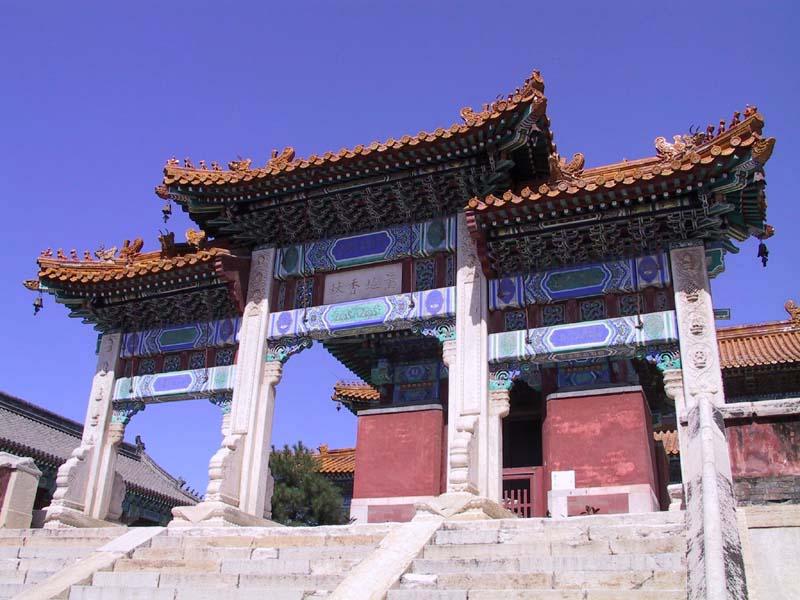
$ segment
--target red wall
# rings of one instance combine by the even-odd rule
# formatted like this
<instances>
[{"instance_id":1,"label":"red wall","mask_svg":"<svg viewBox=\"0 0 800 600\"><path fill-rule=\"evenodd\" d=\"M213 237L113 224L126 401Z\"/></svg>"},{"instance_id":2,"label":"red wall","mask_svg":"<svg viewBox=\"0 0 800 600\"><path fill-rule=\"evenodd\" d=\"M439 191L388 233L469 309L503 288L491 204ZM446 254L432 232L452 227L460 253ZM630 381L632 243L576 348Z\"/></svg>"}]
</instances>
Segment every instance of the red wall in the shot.
<instances>
[{"instance_id":1,"label":"red wall","mask_svg":"<svg viewBox=\"0 0 800 600\"><path fill-rule=\"evenodd\" d=\"M443 423L443 410L423 410L410 412L385 413L359 416L358 420L354 490L353 498L364 498L433 495L438 495L442 489Z\"/></svg>"},{"instance_id":2,"label":"red wall","mask_svg":"<svg viewBox=\"0 0 800 600\"><path fill-rule=\"evenodd\" d=\"M641 391L617 392L609 391L595 395L548 399L547 416L543 425L544 462L547 469L547 486L552 471L575 470L576 487L595 487L636 484L650 484L655 492L657 485L654 469L654 456L650 410Z\"/></svg>"},{"instance_id":3,"label":"red wall","mask_svg":"<svg viewBox=\"0 0 800 600\"><path fill-rule=\"evenodd\" d=\"M756 477L800 475L800 420L789 419L763 419L730 421L726 423L726 434L728 441L732 473L734 477Z\"/></svg>"}]
</instances>

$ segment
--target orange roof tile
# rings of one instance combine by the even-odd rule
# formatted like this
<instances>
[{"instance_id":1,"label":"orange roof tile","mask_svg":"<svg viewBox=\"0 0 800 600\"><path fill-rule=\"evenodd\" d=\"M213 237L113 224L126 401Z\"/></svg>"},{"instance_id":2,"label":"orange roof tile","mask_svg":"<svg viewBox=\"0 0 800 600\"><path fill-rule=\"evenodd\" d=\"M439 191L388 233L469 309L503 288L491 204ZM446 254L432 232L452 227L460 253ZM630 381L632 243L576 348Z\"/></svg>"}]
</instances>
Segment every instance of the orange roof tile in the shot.
<instances>
[{"instance_id":1,"label":"orange roof tile","mask_svg":"<svg viewBox=\"0 0 800 600\"><path fill-rule=\"evenodd\" d=\"M355 448L348 448L329 450L327 445L321 445L318 449L318 454L312 455L319 464L318 471L323 474L353 474L355 470Z\"/></svg>"},{"instance_id":2,"label":"orange roof tile","mask_svg":"<svg viewBox=\"0 0 800 600\"><path fill-rule=\"evenodd\" d=\"M676 175L691 171L698 165L708 165L722 157L729 156L739 149L752 147L753 157L761 163L766 162L773 151L775 139L761 137L764 120L762 115L751 109L744 120L696 146L677 137L674 144L669 144L663 137L656 140L657 156L630 161L624 161L594 168L582 170L583 156L577 154L568 165L555 154L551 162L552 181L538 185L535 189L525 186L520 191L508 190L499 197L490 194L485 198L473 197L466 208L478 211L484 211L510 204L515 205L570 196L584 195L599 189L621 188L642 181L663 180L668 183L676 185Z\"/></svg>"},{"instance_id":3,"label":"orange roof tile","mask_svg":"<svg viewBox=\"0 0 800 600\"><path fill-rule=\"evenodd\" d=\"M665 451L669 455L679 455L680 453L677 430L672 430L668 431L662 431L654 432L653 435L655 441L662 441Z\"/></svg>"},{"instance_id":4,"label":"orange roof tile","mask_svg":"<svg viewBox=\"0 0 800 600\"><path fill-rule=\"evenodd\" d=\"M230 170L224 170L216 163L212 163L212 169L208 169L201 160L199 169L186 158L182 167L176 159L170 159L164 169L164 185L176 184L189 185L223 185L262 179L298 169L304 169L340 162L345 163L373 153L384 153L409 147L431 145L439 140L461 136L488 123L501 120L503 116L529 104L533 105L536 116L544 115L546 100L543 95L544 83L538 71L534 71L521 87L507 97L485 105L482 110L477 112L468 107L461 109L461 116L464 122L430 132L423 131L413 136L406 135L399 139L391 138L382 143L376 141L366 145L358 145L351 149L344 148L336 152L327 152L321 156L313 155L305 159L295 158L295 151L289 146L279 154L275 150L264 168L250 168L251 159L232 161L228 164ZM159 195L168 194L163 185L155 189Z\"/></svg>"},{"instance_id":5,"label":"orange roof tile","mask_svg":"<svg viewBox=\"0 0 800 600\"><path fill-rule=\"evenodd\" d=\"M332 399L336 401L345 402L350 401L373 402L378 402L381 396L378 390L366 383L360 382L346 382L340 381L335 384Z\"/></svg>"},{"instance_id":6,"label":"orange roof tile","mask_svg":"<svg viewBox=\"0 0 800 600\"><path fill-rule=\"evenodd\" d=\"M717 330L721 367L727 369L794 363L800 363L800 314L791 312L795 304L789 300L785 306L792 316L792 320L721 328Z\"/></svg>"},{"instance_id":7,"label":"orange roof tile","mask_svg":"<svg viewBox=\"0 0 800 600\"><path fill-rule=\"evenodd\" d=\"M169 256L160 251L137 254L125 258L115 257L104 260L93 260L87 251L84 259L51 257L49 251L43 252L38 259L39 268L38 277L42 282L67 282L79 284L94 284L124 280L151 274L156 274L212 262L217 258L223 256L232 256L228 248L210 247L205 249L197 249Z\"/></svg>"}]
</instances>

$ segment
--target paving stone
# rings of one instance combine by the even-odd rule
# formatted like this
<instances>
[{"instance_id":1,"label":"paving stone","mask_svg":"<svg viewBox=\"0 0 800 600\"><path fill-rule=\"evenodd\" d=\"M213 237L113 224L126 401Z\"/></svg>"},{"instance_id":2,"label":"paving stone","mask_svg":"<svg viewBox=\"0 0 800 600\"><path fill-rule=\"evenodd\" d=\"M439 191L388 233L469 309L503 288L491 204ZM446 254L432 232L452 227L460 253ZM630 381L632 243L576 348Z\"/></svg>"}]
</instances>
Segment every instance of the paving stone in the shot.
<instances>
[{"instance_id":1,"label":"paving stone","mask_svg":"<svg viewBox=\"0 0 800 600\"><path fill-rule=\"evenodd\" d=\"M290 574L306 574L310 573L310 562L307 560L282 560L274 559L252 560L231 560L223 559L221 562L221 573L229 573L255 575Z\"/></svg>"},{"instance_id":2,"label":"paving stone","mask_svg":"<svg viewBox=\"0 0 800 600\"><path fill-rule=\"evenodd\" d=\"M304 590L278 589L271 589L267 592L260 589L226 589L223 596L219 590L208 588L179 587L176 591L175 600L291 600L302 600L309 597Z\"/></svg>"},{"instance_id":3,"label":"paving stone","mask_svg":"<svg viewBox=\"0 0 800 600\"><path fill-rule=\"evenodd\" d=\"M161 573L165 573L178 571L183 572L210 573L219 573L220 569L219 562L211 560L159 560L137 559L124 559L117 561L114 565L114 572L135 571L157 571Z\"/></svg>"},{"instance_id":4,"label":"paving stone","mask_svg":"<svg viewBox=\"0 0 800 600\"><path fill-rule=\"evenodd\" d=\"M685 585L685 572L677 571L672 572L666 571L558 571L554 573L554 587L559 589L570 588L588 589L593 588L613 590L618 589L638 589L655 590L663 588L672 589L678 589Z\"/></svg>"},{"instance_id":5,"label":"paving stone","mask_svg":"<svg viewBox=\"0 0 800 600\"><path fill-rule=\"evenodd\" d=\"M152 588L157 587L159 579L159 573L155 572L135 571L136 572L113 571L101 571L94 574L92 582L93 586L110 587L145 587Z\"/></svg>"},{"instance_id":6,"label":"paving stone","mask_svg":"<svg viewBox=\"0 0 800 600\"><path fill-rule=\"evenodd\" d=\"M170 587L180 589L185 587L206 588L217 588L217 598L214 600L220 600L220 593L219 588L226 588L225 594L227 594L227 590L237 587L239 575L225 575L218 573L176 572L160 572L159 587L164 588Z\"/></svg>"},{"instance_id":7,"label":"paving stone","mask_svg":"<svg viewBox=\"0 0 800 600\"><path fill-rule=\"evenodd\" d=\"M583 591L577 590L470 590L468 593L468 600L496 600L500 599L505 600L583 600L585 596Z\"/></svg>"},{"instance_id":8,"label":"paving stone","mask_svg":"<svg viewBox=\"0 0 800 600\"><path fill-rule=\"evenodd\" d=\"M387 600L467 600L467 592L464 590L457 590L403 589L393 589L388 591Z\"/></svg>"},{"instance_id":9,"label":"paving stone","mask_svg":"<svg viewBox=\"0 0 800 600\"><path fill-rule=\"evenodd\" d=\"M11 570L9 571L0 571L0 584L20 584L25 583L26 573L25 571Z\"/></svg>"},{"instance_id":10,"label":"paving stone","mask_svg":"<svg viewBox=\"0 0 800 600\"><path fill-rule=\"evenodd\" d=\"M175 595L175 589L157 589L142 587L117 587L73 586L70 591L69 600L173 600Z\"/></svg>"},{"instance_id":11,"label":"paving stone","mask_svg":"<svg viewBox=\"0 0 800 600\"><path fill-rule=\"evenodd\" d=\"M586 600L686 600L686 590L669 590L665 589L655 590L600 590L590 589L586 591Z\"/></svg>"},{"instance_id":12,"label":"paving stone","mask_svg":"<svg viewBox=\"0 0 800 600\"><path fill-rule=\"evenodd\" d=\"M552 582L553 578L551 573L484 573L478 574L461 573L439 574L436 586L439 589L493 590L520 589L552 589Z\"/></svg>"},{"instance_id":13,"label":"paving stone","mask_svg":"<svg viewBox=\"0 0 800 600\"><path fill-rule=\"evenodd\" d=\"M0 546L0 559L8 559L17 558L19 553L20 547L12 546Z\"/></svg>"},{"instance_id":14,"label":"paving stone","mask_svg":"<svg viewBox=\"0 0 800 600\"><path fill-rule=\"evenodd\" d=\"M0 583L0 598L10 598L24 590L26 586L20 583Z\"/></svg>"},{"instance_id":15,"label":"paving stone","mask_svg":"<svg viewBox=\"0 0 800 600\"><path fill-rule=\"evenodd\" d=\"M454 530L441 530L436 533L434 537L435 544L485 544L498 543L499 537L498 529L456 529Z\"/></svg>"}]
</instances>

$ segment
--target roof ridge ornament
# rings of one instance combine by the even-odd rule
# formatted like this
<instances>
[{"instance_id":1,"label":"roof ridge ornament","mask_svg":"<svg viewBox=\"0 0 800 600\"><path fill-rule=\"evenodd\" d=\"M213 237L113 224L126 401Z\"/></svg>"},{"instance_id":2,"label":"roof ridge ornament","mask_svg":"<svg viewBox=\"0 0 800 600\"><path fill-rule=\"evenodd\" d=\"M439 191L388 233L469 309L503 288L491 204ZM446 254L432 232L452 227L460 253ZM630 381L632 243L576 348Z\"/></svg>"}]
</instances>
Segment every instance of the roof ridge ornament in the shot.
<instances>
[{"instance_id":1,"label":"roof ridge ornament","mask_svg":"<svg viewBox=\"0 0 800 600\"><path fill-rule=\"evenodd\" d=\"M238 160L230 161L228 164L229 169L232 171L241 172L250 170L250 165L253 159L244 159L238 154Z\"/></svg>"},{"instance_id":2,"label":"roof ridge ornament","mask_svg":"<svg viewBox=\"0 0 800 600\"><path fill-rule=\"evenodd\" d=\"M792 300L787 300L784 306L785 310L789 315L789 321L794 324L800 325L800 305L798 305Z\"/></svg>"},{"instance_id":3,"label":"roof ridge ornament","mask_svg":"<svg viewBox=\"0 0 800 600\"><path fill-rule=\"evenodd\" d=\"M283 170L294 160L295 154L294 148L290 146L286 146L279 154L277 149L272 149L271 157L266 164L266 168L269 169L279 171Z\"/></svg>"}]
</instances>

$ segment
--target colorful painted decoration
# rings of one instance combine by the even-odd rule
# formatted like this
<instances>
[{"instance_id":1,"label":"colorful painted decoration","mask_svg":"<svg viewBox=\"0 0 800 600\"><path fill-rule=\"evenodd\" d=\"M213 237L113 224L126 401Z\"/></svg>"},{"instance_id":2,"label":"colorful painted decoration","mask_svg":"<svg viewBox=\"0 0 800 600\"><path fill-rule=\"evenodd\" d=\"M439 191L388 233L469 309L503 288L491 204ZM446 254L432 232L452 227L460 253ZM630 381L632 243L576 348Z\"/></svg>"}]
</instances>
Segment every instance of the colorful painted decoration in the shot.
<instances>
[{"instance_id":1,"label":"colorful painted decoration","mask_svg":"<svg viewBox=\"0 0 800 600\"><path fill-rule=\"evenodd\" d=\"M500 362L490 365L489 376L489 390L502 389L510 389L515 381L519 380L523 381L532 388L537 390L541 390L541 371L538 365L530 362L509 361L507 362Z\"/></svg>"},{"instance_id":2,"label":"colorful painted decoration","mask_svg":"<svg viewBox=\"0 0 800 600\"><path fill-rule=\"evenodd\" d=\"M605 358L597 360L592 359L586 360L578 360L558 364L557 375L558 389L562 388L611 383L611 371L609 359Z\"/></svg>"},{"instance_id":3,"label":"colorful painted decoration","mask_svg":"<svg viewBox=\"0 0 800 600\"><path fill-rule=\"evenodd\" d=\"M529 330L500 333L489 335L489 362L513 361L517 360L543 363L615 356L630 356L643 346L674 343L678 339L676 318L673 310L630 317L623 317L538 328Z\"/></svg>"},{"instance_id":4,"label":"colorful painted decoration","mask_svg":"<svg viewBox=\"0 0 800 600\"><path fill-rule=\"evenodd\" d=\"M270 315L268 339L278 339L288 337L310 337L316 339L352 334L395 330L411 328L416 322L455 316L455 290L451 287L406 294L402 294L349 302L311 307L305 310L299 309L274 313Z\"/></svg>"},{"instance_id":5,"label":"colorful painted decoration","mask_svg":"<svg viewBox=\"0 0 800 600\"><path fill-rule=\"evenodd\" d=\"M235 365L154 374L148 375L131 377L122 377L115 382L113 401L130 401L135 400L149 403L173 401L212 396L232 391L235 371Z\"/></svg>"},{"instance_id":6,"label":"colorful painted decoration","mask_svg":"<svg viewBox=\"0 0 800 600\"><path fill-rule=\"evenodd\" d=\"M406 225L401 225L367 233L322 240L280 248L276 254L275 277L280 280L295 276L311 275L317 272L327 272L349 267L391 261L410 256L423 257L440 252L454 252L456 243L456 221L454 216Z\"/></svg>"},{"instance_id":7,"label":"colorful painted decoration","mask_svg":"<svg viewBox=\"0 0 800 600\"><path fill-rule=\"evenodd\" d=\"M529 304L547 304L569 299L596 296L612 293L630 293L642 290L648 287L665 287L670 284L670 278L667 255L661 253L637 258L578 266L573 266L492 280L490 280L490 310L497 310L512 307L517 308Z\"/></svg>"},{"instance_id":8,"label":"colorful painted decoration","mask_svg":"<svg viewBox=\"0 0 800 600\"><path fill-rule=\"evenodd\" d=\"M234 345L238 342L238 333L240 328L241 318L237 317L208 322L187 324L178 326L171 326L129 333L124 334L120 356L126 358L141 356L149 356L208 347L218 347Z\"/></svg>"},{"instance_id":9,"label":"colorful painted decoration","mask_svg":"<svg viewBox=\"0 0 800 600\"><path fill-rule=\"evenodd\" d=\"M718 244L711 244L706 247L706 258L708 275L710 279L714 278L725 270L725 250L721 244L717 243Z\"/></svg>"}]
</instances>

